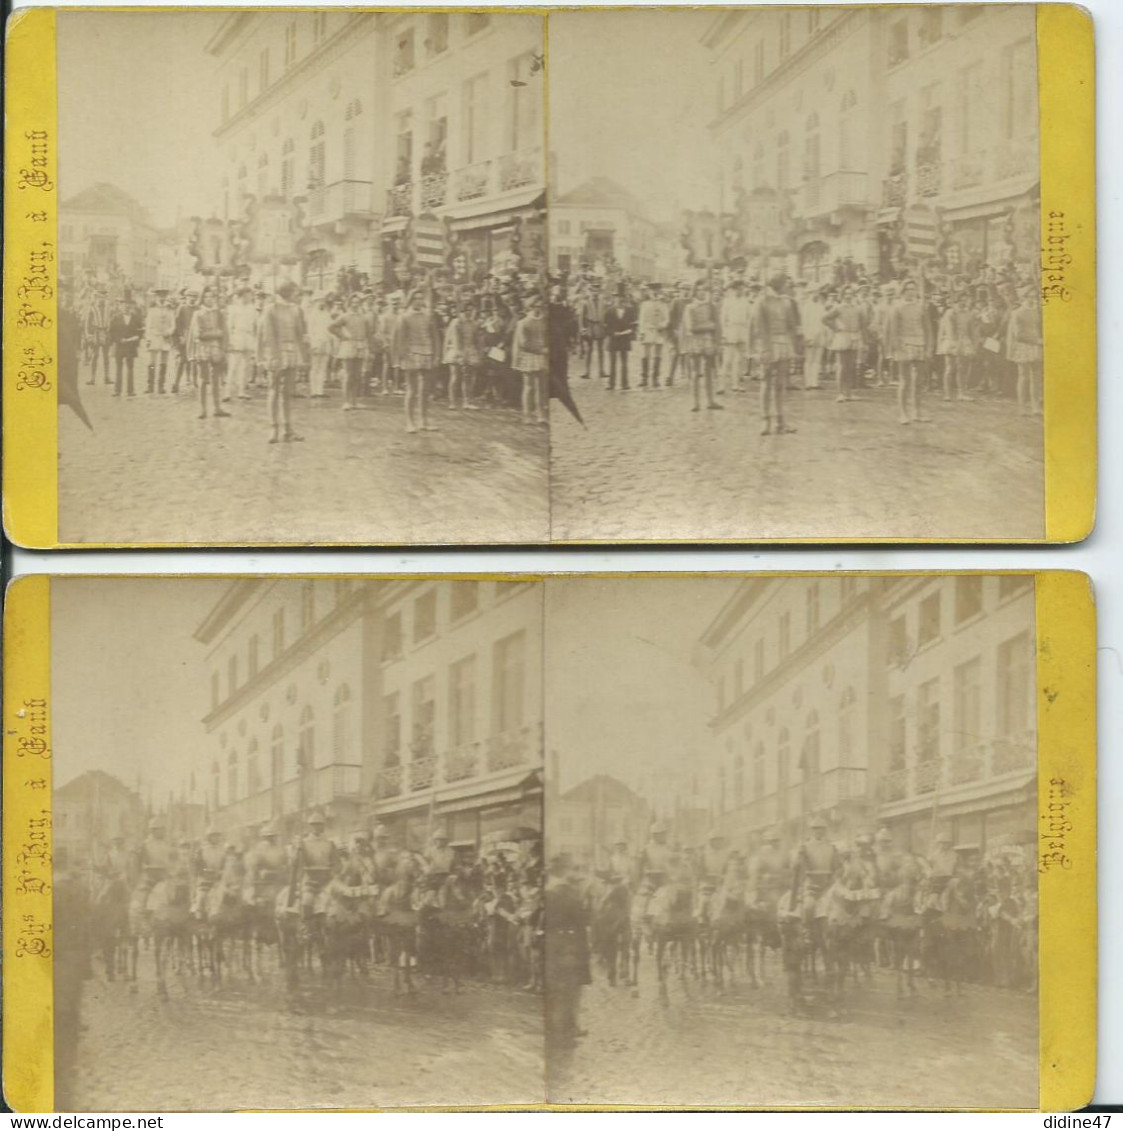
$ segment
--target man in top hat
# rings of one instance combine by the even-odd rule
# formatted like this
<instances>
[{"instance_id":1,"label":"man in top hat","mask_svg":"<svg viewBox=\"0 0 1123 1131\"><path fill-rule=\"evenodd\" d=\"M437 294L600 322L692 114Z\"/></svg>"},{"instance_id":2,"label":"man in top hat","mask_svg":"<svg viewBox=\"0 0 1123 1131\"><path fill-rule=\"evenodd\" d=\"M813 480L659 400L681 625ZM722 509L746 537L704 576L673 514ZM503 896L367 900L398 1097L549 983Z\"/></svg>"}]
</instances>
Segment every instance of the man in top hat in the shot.
<instances>
[{"instance_id":1,"label":"man in top hat","mask_svg":"<svg viewBox=\"0 0 1123 1131\"><path fill-rule=\"evenodd\" d=\"M722 346L722 361L721 376L718 393L723 396L727 390L742 392L746 390L746 361L749 339L751 308L742 276L734 276L730 287L722 297L720 308L720 322Z\"/></svg>"},{"instance_id":2,"label":"man in top hat","mask_svg":"<svg viewBox=\"0 0 1123 1131\"><path fill-rule=\"evenodd\" d=\"M146 394L164 393L170 351L175 329L175 316L165 289L151 292L150 303L145 316L144 338L149 360L147 377Z\"/></svg>"},{"instance_id":3,"label":"man in top hat","mask_svg":"<svg viewBox=\"0 0 1123 1131\"><path fill-rule=\"evenodd\" d=\"M841 860L838 850L826 837L827 823L822 814L815 814L809 822L810 836L797 849L793 859L792 880L792 890L793 903L798 900L804 920L821 917L826 914L825 897L841 865Z\"/></svg>"},{"instance_id":4,"label":"man in top hat","mask_svg":"<svg viewBox=\"0 0 1123 1131\"><path fill-rule=\"evenodd\" d=\"M670 309L663 297L660 284L653 282L648 284L646 296L639 305L638 318L638 339L643 348L641 387L659 388L664 343L666 339L670 316Z\"/></svg>"},{"instance_id":5,"label":"man in top hat","mask_svg":"<svg viewBox=\"0 0 1123 1131\"><path fill-rule=\"evenodd\" d=\"M547 1040L556 1047L572 1046L584 1034L578 1023L581 987L592 983L588 933L590 918L587 902L573 876L572 860L563 852L550 860L544 897L546 941L545 956L545 972Z\"/></svg>"},{"instance_id":6,"label":"man in top hat","mask_svg":"<svg viewBox=\"0 0 1123 1131\"><path fill-rule=\"evenodd\" d=\"M621 391L629 391L628 370L628 356L637 331L637 312L635 306L630 302L625 285L621 283L617 287L614 301L605 311L604 322L605 334L608 345L610 362L608 388L613 390L616 386L617 372L619 367Z\"/></svg>"},{"instance_id":7,"label":"man in top hat","mask_svg":"<svg viewBox=\"0 0 1123 1131\"><path fill-rule=\"evenodd\" d=\"M676 287L672 298L668 305L668 321L666 331L666 336L673 354L670 364L666 383L668 387L673 386L675 376L681 353L681 338L685 312L690 300L690 285L681 281Z\"/></svg>"},{"instance_id":8,"label":"man in top hat","mask_svg":"<svg viewBox=\"0 0 1123 1131\"><path fill-rule=\"evenodd\" d=\"M606 303L602 293L599 279L593 278L577 309L579 334L585 345L584 366L583 378L591 377L592 356L595 349L597 355L599 378L605 379L604 345L606 333L605 321L606 311Z\"/></svg>"},{"instance_id":9,"label":"man in top hat","mask_svg":"<svg viewBox=\"0 0 1123 1131\"><path fill-rule=\"evenodd\" d=\"M751 320L751 337L761 361L761 397L762 435L791 433L796 430L786 424L784 413L784 394L790 369L799 352L800 330L799 312L794 301L787 293L788 281L786 276L778 274L770 278L767 289L754 308Z\"/></svg>"},{"instance_id":10,"label":"man in top hat","mask_svg":"<svg viewBox=\"0 0 1123 1131\"><path fill-rule=\"evenodd\" d=\"M300 891L300 908L302 916L309 917L317 910L317 901L337 868L339 860L339 854L334 842L324 835L325 819L321 812L314 810L307 820L308 832L299 843L292 862L289 902L291 907L296 890Z\"/></svg>"},{"instance_id":11,"label":"man in top hat","mask_svg":"<svg viewBox=\"0 0 1123 1131\"><path fill-rule=\"evenodd\" d=\"M109 340L115 356L115 383L113 396L121 396L124 380L127 396L135 396L134 376L135 364L144 330L143 320L131 298L127 294L118 303L109 325Z\"/></svg>"}]
</instances>

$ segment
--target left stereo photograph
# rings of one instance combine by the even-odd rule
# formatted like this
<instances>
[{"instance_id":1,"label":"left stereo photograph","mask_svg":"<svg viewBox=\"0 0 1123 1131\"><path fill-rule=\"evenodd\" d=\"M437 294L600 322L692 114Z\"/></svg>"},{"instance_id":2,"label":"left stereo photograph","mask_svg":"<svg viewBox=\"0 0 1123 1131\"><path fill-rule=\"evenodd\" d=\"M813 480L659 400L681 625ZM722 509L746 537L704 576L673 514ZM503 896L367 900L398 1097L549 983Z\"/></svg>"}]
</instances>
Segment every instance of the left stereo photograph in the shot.
<instances>
[{"instance_id":1,"label":"left stereo photograph","mask_svg":"<svg viewBox=\"0 0 1123 1131\"><path fill-rule=\"evenodd\" d=\"M37 10L14 16L7 29L10 131L9 263L25 265L5 336L21 355L9 374L9 409L20 418L7 455L8 532L20 543L37 545L304 544L410 545L539 543L548 540L548 388L544 361L545 19L540 12Z\"/></svg>"}]
</instances>

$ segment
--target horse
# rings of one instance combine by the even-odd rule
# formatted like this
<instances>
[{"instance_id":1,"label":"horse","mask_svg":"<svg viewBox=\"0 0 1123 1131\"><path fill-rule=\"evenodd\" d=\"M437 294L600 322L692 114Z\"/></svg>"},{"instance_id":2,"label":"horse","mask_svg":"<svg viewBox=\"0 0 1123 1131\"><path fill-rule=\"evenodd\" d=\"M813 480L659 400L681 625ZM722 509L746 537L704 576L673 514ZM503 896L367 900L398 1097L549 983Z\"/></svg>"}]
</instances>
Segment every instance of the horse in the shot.
<instances>
[{"instance_id":1,"label":"horse","mask_svg":"<svg viewBox=\"0 0 1123 1131\"><path fill-rule=\"evenodd\" d=\"M412 994L416 992L412 979L412 968L416 965L417 955L418 914L413 908L414 878L416 867L411 858L404 856L398 865L395 882L382 891L375 930L385 943L388 956L393 969L393 992L400 995L404 983L405 992Z\"/></svg>"},{"instance_id":2,"label":"horse","mask_svg":"<svg viewBox=\"0 0 1123 1131\"><path fill-rule=\"evenodd\" d=\"M910 869L902 873L899 883L883 896L878 935L886 943L884 953L889 957L896 974L896 991L898 999L903 998L906 984L910 995L916 995L915 970L919 960L923 922L920 899L920 874Z\"/></svg>"},{"instance_id":3,"label":"horse","mask_svg":"<svg viewBox=\"0 0 1123 1131\"><path fill-rule=\"evenodd\" d=\"M724 985L726 968L732 981L735 968L733 958L741 945L749 946L749 918L744 896L743 884L721 884L706 903L706 932L710 962L716 985L720 988ZM755 987L756 981L750 956L746 965Z\"/></svg>"},{"instance_id":4,"label":"horse","mask_svg":"<svg viewBox=\"0 0 1123 1131\"><path fill-rule=\"evenodd\" d=\"M102 955L106 979L111 982L116 980L119 965L124 969L127 964L127 941L129 937L129 891L123 878L98 875L92 879L89 892L88 912L85 920L87 937L91 951Z\"/></svg>"},{"instance_id":5,"label":"horse","mask_svg":"<svg viewBox=\"0 0 1123 1131\"><path fill-rule=\"evenodd\" d=\"M628 886L621 878L610 878L603 880L596 893L591 920L591 936L592 950L606 971L609 985L615 986L621 971L626 982L633 985L635 981L629 978L629 964L631 949L631 898Z\"/></svg>"},{"instance_id":6,"label":"horse","mask_svg":"<svg viewBox=\"0 0 1123 1131\"><path fill-rule=\"evenodd\" d=\"M277 894L274 904L274 918L279 959L284 975L286 987L290 992L295 991L299 984L300 971L302 967L311 968L314 956L323 954L323 937L322 924L318 915L304 915L300 906L298 892L290 899L291 886L285 885Z\"/></svg>"},{"instance_id":7,"label":"horse","mask_svg":"<svg viewBox=\"0 0 1123 1131\"><path fill-rule=\"evenodd\" d=\"M168 996L166 974L170 960L174 971L189 963L191 935L190 889L186 876L170 876L157 882L143 900L143 910L146 928L151 935L155 963L157 994L165 1000Z\"/></svg>"},{"instance_id":8,"label":"horse","mask_svg":"<svg viewBox=\"0 0 1123 1131\"><path fill-rule=\"evenodd\" d=\"M374 890L363 882L365 878L358 867L346 866L340 875L326 889L323 925L323 965L325 976L338 986L348 962L360 974L365 974L370 953L369 934L371 917L370 900Z\"/></svg>"},{"instance_id":9,"label":"horse","mask_svg":"<svg viewBox=\"0 0 1123 1131\"><path fill-rule=\"evenodd\" d=\"M207 893L202 904L204 914L198 925L197 934L200 950L200 976L205 964L215 982L222 980L222 967L226 960L226 945L228 941L241 942L242 965L245 973L252 977L247 930L248 922L247 909L239 887L233 882L219 880Z\"/></svg>"},{"instance_id":10,"label":"horse","mask_svg":"<svg viewBox=\"0 0 1123 1131\"><path fill-rule=\"evenodd\" d=\"M776 916L776 936L779 940L788 993L789 1007L794 1013L805 1009L806 1001L803 992L803 978L806 959L810 943L810 930L803 917L799 899L789 888L777 899Z\"/></svg>"},{"instance_id":11,"label":"horse","mask_svg":"<svg viewBox=\"0 0 1123 1131\"><path fill-rule=\"evenodd\" d=\"M845 984L846 975L867 956L871 910L879 896L870 874L857 857L846 862L827 892L824 903L825 913L822 933L829 1016L837 1016Z\"/></svg>"},{"instance_id":12,"label":"horse","mask_svg":"<svg viewBox=\"0 0 1123 1131\"><path fill-rule=\"evenodd\" d=\"M674 951L681 981L685 981L688 962L693 973L697 974L697 955L698 923L694 914L694 898L691 884L682 879L665 883L653 894L649 907L651 918L651 935L654 942L660 997L665 1001L667 997L666 965L669 952Z\"/></svg>"}]
</instances>

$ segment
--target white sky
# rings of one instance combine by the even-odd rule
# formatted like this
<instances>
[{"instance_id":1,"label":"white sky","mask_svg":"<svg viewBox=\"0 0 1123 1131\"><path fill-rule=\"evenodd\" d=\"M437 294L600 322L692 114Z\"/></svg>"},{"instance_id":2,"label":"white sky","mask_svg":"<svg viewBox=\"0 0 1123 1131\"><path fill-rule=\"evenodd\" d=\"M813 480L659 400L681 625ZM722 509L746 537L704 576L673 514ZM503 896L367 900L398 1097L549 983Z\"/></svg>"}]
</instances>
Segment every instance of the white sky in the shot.
<instances>
[{"instance_id":1,"label":"white sky","mask_svg":"<svg viewBox=\"0 0 1123 1131\"><path fill-rule=\"evenodd\" d=\"M622 780L666 812L677 793L688 788L691 763L709 741L706 723L713 709L711 691L690 661L700 635L739 584L739 579L630 578L551 579L547 584L545 721L547 749L558 753L559 789L565 791L594 774L605 773Z\"/></svg>"},{"instance_id":2,"label":"white sky","mask_svg":"<svg viewBox=\"0 0 1123 1131\"><path fill-rule=\"evenodd\" d=\"M62 200L100 181L117 185L147 207L151 221L162 228L176 222L178 209L184 217L213 212L214 161L217 153L211 135L218 113L218 94L212 81L214 62L202 49L223 16L214 12L63 12L56 19L59 86L59 175Z\"/></svg>"},{"instance_id":3,"label":"white sky","mask_svg":"<svg viewBox=\"0 0 1123 1131\"><path fill-rule=\"evenodd\" d=\"M206 739L201 720L210 706L204 647L191 636L227 586L229 580L164 578L62 578L53 580L51 591L53 781L57 788L90 769L102 769L135 789L140 777L142 797L147 801L149 785L154 806L164 805L168 790L179 784L181 767Z\"/></svg>"},{"instance_id":4,"label":"white sky","mask_svg":"<svg viewBox=\"0 0 1123 1131\"><path fill-rule=\"evenodd\" d=\"M653 220L676 220L679 208L717 207L716 161L706 128L712 114L714 96L701 34L714 17L713 11L647 9L640 21L632 11L562 11L552 13L549 20L550 112L550 149L556 160L557 192L564 193L592 176L606 176L633 192L646 204Z\"/></svg>"}]
</instances>

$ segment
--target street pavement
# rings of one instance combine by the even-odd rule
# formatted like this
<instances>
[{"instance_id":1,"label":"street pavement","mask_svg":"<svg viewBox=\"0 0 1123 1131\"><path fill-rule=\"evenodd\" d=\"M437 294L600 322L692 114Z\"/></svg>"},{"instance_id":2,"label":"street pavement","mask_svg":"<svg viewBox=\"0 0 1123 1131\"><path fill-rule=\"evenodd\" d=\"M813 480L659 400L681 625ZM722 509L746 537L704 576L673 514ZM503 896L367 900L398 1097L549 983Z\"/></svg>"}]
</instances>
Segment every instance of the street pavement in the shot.
<instances>
[{"instance_id":1,"label":"street pavement","mask_svg":"<svg viewBox=\"0 0 1123 1131\"><path fill-rule=\"evenodd\" d=\"M918 997L898 1005L892 974L875 972L871 982L848 988L839 1019L830 1020L821 1006L797 1017L787 1012L780 961L771 955L763 989L751 990L744 978L721 993L709 982L672 977L666 1004L659 1001L651 958L642 960L638 988L609 987L598 969L595 984L585 988L578 1022L586 1032L573 1050L548 1050L551 1102L589 1104L731 1106L1032 1107L1038 1103L1038 1025L1035 995L968 985L963 996L947 996L920 978Z\"/></svg>"},{"instance_id":2,"label":"street pavement","mask_svg":"<svg viewBox=\"0 0 1123 1131\"><path fill-rule=\"evenodd\" d=\"M70 1070L56 1077L57 1110L129 1111L228 1110L242 1108L379 1107L472 1104L521 1104L541 1102L544 1076L541 997L505 987L466 982L461 995L443 994L436 983L418 978L419 992L411 997L392 995L389 970L378 968L362 979L346 976L338 991L326 990L315 974L295 1002L285 997L277 971L257 985L234 972L217 988L193 974L172 975L167 1002L157 997L149 952L142 952L136 993L122 982L107 983L99 972L81 984L77 1042L64 1059Z\"/></svg>"},{"instance_id":3,"label":"street pavement","mask_svg":"<svg viewBox=\"0 0 1123 1131\"><path fill-rule=\"evenodd\" d=\"M555 411L551 432L551 505L553 536L557 541L754 540L781 538L1010 539L1042 537L1044 530L1042 418L1021 416L1010 401L945 402L928 395L922 406L932 423L898 425L895 388L865 388L849 403L835 403L835 389L793 390L787 396L787 421L795 434L762 436L758 386L719 398L724 410L691 412L692 394L680 377L671 389L608 392L601 381L574 378L569 382L588 429Z\"/></svg>"},{"instance_id":4,"label":"street pavement","mask_svg":"<svg viewBox=\"0 0 1123 1131\"><path fill-rule=\"evenodd\" d=\"M67 407L59 411L59 529L62 542L161 543L515 543L544 541L548 535L547 429L523 425L516 409L487 407L472 413L436 405L431 416L440 431L406 434L401 396L372 396L356 411L342 413L338 391L325 399L297 398L293 423L305 442L268 444L271 432L264 390L256 390L251 400L226 403L230 418L198 420L198 401L193 393L112 397L106 384L87 385L83 366L79 388L94 428L90 432Z\"/></svg>"}]
</instances>

